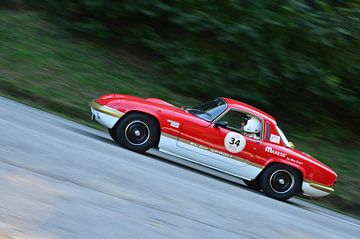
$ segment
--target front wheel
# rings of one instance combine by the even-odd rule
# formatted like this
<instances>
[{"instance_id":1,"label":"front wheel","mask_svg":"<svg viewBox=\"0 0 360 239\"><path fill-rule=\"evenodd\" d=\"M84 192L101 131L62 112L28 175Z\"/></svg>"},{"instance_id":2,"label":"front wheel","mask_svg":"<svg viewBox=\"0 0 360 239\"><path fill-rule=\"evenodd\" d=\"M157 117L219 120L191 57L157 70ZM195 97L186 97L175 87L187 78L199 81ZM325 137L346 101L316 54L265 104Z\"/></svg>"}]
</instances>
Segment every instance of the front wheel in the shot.
<instances>
[{"instance_id":1,"label":"front wheel","mask_svg":"<svg viewBox=\"0 0 360 239\"><path fill-rule=\"evenodd\" d=\"M155 146L156 143L159 136L159 130L157 125L154 119L146 114L138 113L133 113L128 115L127 115L120 121L115 130L115 138L118 143L122 146L133 151L140 152L144 152L149 149Z\"/></svg>"},{"instance_id":2,"label":"front wheel","mask_svg":"<svg viewBox=\"0 0 360 239\"><path fill-rule=\"evenodd\" d=\"M108 129L109 134L114 141L117 142L118 142L116 135L116 127L115 127L111 129Z\"/></svg>"},{"instance_id":3,"label":"front wheel","mask_svg":"<svg viewBox=\"0 0 360 239\"><path fill-rule=\"evenodd\" d=\"M260 182L264 193L269 196L276 199L281 200L287 200L300 191L301 185L302 180L299 171L291 167L284 165L277 164L273 164L266 168L262 175Z\"/></svg>"}]
</instances>

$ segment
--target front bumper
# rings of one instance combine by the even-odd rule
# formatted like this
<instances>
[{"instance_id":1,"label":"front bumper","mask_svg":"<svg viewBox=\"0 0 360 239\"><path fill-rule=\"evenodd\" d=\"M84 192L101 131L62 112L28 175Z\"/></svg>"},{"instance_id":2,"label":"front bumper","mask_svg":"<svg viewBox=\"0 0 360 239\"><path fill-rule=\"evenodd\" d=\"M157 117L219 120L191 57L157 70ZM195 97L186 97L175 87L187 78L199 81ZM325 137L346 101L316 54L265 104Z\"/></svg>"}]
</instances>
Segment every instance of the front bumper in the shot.
<instances>
[{"instance_id":1,"label":"front bumper","mask_svg":"<svg viewBox=\"0 0 360 239\"><path fill-rule=\"evenodd\" d=\"M304 195L312 197L319 197L326 196L335 191L334 190L334 189L330 187L325 186L314 182L308 181L304 181L302 185L302 190Z\"/></svg>"},{"instance_id":2,"label":"front bumper","mask_svg":"<svg viewBox=\"0 0 360 239\"><path fill-rule=\"evenodd\" d=\"M114 126L117 122L117 121L125 114L121 112L107 106L102 105L98 103L94 100L93 100L89 102L89 104L91 111L91 118L92 120L96 120L98 122L102 125L110 129L114 127Z\"/></svg>"}]
</instances>

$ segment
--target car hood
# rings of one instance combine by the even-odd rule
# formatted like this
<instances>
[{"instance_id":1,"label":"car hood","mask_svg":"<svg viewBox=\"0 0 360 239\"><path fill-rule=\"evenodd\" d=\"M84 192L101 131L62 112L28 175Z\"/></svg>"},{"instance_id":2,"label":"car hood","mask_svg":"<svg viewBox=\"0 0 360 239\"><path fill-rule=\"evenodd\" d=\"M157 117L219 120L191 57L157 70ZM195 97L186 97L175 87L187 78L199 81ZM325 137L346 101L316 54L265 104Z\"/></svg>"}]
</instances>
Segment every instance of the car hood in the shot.
<instances>
[{"instance_id":1,"label":"car hood","mask_svg":"<svg viewBox=\"0 0 360 239\"><path fill-rule=\"evenodd\" d=\"M156 98L149 98L145 99L140 97L123 94L105 94L107 95L103 95L97 99L96 100L98 103L106 105L110 102L118 100L124 100L135 101L143 103L151 104L161 108L174 111L180 113L185 113L182 109L166 101Z\"/></svg>"},{"instance_id":2,"label":"car hood","mask_svg":"<svg viewBox=\"0 0 360 239\"><path fill-rule=\"evenodd\" d=\"M156 98L146 98L148 99L144 99L147 101L159 104L170 106L177 108L179 108L170 103L166 101Z\"/></svg>"}]
</instances>

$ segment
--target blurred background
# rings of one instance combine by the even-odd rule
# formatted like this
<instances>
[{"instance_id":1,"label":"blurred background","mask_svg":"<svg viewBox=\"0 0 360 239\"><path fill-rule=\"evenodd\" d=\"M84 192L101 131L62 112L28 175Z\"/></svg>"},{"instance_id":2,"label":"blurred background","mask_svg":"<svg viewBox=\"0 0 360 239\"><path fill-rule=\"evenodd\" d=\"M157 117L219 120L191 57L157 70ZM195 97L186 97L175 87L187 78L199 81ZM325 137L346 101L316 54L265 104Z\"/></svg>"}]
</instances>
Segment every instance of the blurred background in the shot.
<instances>
[{"instance_id":1,"label":"blurred background","mask_svg":"<svg viewBox=\"0 0 360 239\"><path fill-rule=\"evenodd\" d=\"M315 200L315 202L346 213L360 217L360 150L359 146L360 72L360 2L340 0L254 1L237 0L219 1L159 1L132 0L118 1L82 0L71 1L31 0L1 0L0 9L0 94L95 127L89 120L88 101L106 93L120 93L136 95L142 97L158 97L178 105L190 105L219 96L231 97L255 106L273 115L296 147L309 153L332 167L339 175L335 193L330 196Z\"/></svg>"}]
</instances>

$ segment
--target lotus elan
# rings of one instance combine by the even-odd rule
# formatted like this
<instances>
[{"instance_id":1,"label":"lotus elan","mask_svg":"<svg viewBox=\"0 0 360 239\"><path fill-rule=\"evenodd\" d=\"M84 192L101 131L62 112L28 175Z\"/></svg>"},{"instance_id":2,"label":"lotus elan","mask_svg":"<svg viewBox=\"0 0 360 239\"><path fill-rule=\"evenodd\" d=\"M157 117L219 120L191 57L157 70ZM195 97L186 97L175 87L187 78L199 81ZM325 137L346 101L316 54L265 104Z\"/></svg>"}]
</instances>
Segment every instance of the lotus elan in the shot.
<instances>
[{"instance_id":1,"label":"lotus elan","mask_svg":"<svg viewBox=\"0 0 360 239\"><path fill-rule=\"evenodd\" d=\"M325 196L334 191L337 175L332 169L308 154L295 149L278 126L276 120L268 114L254 107L232 99L219 97L200 105L192 107L177 107L165 101L155 98L143 98L121 94L106 94L94 100L90 101L91 117L107 128L112 139L125 148L138 152L144 152L152 147L166 153L180 158L242 179L249 187L263 191L266 195L279 200L286 200L297 194L302 194L313 197Z\"/></svg>"}]
</instances>

